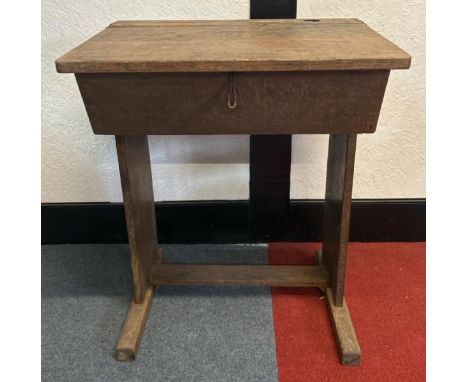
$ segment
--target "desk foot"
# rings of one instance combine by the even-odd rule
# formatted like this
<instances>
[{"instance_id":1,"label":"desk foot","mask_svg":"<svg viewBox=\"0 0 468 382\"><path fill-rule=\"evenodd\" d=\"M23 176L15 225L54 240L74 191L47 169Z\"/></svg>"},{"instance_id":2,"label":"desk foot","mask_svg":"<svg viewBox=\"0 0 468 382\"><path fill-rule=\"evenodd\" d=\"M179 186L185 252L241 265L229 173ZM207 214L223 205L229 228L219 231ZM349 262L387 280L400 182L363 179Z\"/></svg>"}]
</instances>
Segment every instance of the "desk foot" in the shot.
<instances>
[{"instance_id":1,"label":"desk foot","mask_svg":"<svg viewBox=\"0 0 468 382\"><path fill-rule=\"evenodd\" d=\"M154 287L149 287L146 291L143 302L139 304L132 302L118 341L116 351L116 359L119 361L134 361L136 358L140 343L151 308L154 295Z\"/></svg>"},{"instance_id":2,"label":"desk foot","mask_svg":"<svg viewBox=\"0 0 468 382\"><path fill-rule=\"evenodd\" d=\"M142 303L138 303L132 302L129 309L127 317L120 334L116 349L116 359L119 361L134 361L138 352L139 347L145 328L146 324L152 305L155 292L155 287L151 286L146 291ZM164 259L164 252L162 248L158 246L154 252L152 261L154 267L162 263Z\"/></svg>"},{"instance_id":3,"label":"desk foot","mask_svg":"<svg viewBox=\"0 0 468 382\"><path fill-rule=\"evenodd\" d=\"M335 337L342 364L345 365L350 365L357 366L360 364L361 352L359 344L355 333L350 315L345 301L343 301L343 306L340 307L335 305L331 290L328 288L326 292L327 305L332 323Z\"/></svg>"}]
</instances>

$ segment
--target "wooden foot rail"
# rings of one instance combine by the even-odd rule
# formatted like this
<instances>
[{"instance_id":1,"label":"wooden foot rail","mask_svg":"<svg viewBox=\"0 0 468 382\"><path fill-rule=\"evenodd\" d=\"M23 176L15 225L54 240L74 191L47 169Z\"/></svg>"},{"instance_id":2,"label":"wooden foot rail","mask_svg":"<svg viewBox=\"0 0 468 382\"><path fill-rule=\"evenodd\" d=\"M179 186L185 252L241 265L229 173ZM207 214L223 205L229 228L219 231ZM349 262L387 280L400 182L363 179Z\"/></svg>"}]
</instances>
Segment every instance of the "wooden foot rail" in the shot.
<instances>
[{"instance_id":1,"label":"wooden foot rail","mask_svg":"<svg viewBox=\"0 0 468 382\"><path fill-rule=\"evenodd\" d=\"M150 284L155 285L240 285L265 286L304 287L315 287L326 288L328 285L328 274L326 270L323 266L299 266L277 265L222 265L178 264L162 264L153 267L150 277Z\"/></svg>"}]
</instances>

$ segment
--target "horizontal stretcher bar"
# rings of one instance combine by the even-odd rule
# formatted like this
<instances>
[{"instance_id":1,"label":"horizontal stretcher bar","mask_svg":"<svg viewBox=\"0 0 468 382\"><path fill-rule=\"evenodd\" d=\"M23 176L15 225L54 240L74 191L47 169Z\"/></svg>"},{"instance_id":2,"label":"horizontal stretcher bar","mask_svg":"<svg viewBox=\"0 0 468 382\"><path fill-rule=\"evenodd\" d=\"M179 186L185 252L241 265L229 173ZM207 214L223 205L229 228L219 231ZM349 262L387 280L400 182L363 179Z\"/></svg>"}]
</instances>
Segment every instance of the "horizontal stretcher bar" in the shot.
<instances>
[{"instance_id":1,"label":"horizontal stretcher bar","mask_svg":"<svg viewBox=\"0 0 468 382\"><path fill-rule=\"evenodd\" d=\"M150 278L150 283L155 286L162 285L234 285L271 286L298 287L313 287L326 288L329 283L329 278L326 269L322 266L301 266L279 265L212 265L190 264L161 264L153 266Z\"/></svg>"}]
</instances>

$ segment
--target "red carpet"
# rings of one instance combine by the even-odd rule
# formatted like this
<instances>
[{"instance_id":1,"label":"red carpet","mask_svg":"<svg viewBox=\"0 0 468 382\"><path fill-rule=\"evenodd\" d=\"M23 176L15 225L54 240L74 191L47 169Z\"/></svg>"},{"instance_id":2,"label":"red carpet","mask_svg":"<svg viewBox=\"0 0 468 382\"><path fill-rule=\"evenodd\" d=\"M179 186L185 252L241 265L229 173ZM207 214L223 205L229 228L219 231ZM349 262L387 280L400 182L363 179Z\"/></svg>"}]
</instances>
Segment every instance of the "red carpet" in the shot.
<instances>
[{"instance_id":1,"label":"red carpet","mask_svg":"<svg viewBox=\"0 0 468 382\"><path fill-rule=\"evenodd\" d=\"M362 352L361 367L341 366L338 355L324 299L320 299L320 290L312 289L272 288L274 320L279 377L280 382L325 381L393 381L425 381L425 243L351 243L348 256L346 290L346 298ZM310 264L320 244L276 243L269 245L269 263L274 264Z\"/></svg>"}]
</instances>

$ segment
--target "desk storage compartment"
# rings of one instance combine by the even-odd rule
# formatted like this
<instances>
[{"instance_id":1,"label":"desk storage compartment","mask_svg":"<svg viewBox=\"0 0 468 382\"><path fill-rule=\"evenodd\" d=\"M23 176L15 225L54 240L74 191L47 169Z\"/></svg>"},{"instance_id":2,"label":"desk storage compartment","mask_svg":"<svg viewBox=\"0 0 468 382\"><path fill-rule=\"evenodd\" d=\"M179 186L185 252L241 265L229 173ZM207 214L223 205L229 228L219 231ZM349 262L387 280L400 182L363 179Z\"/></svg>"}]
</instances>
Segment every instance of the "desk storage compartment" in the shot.
<instances>
[{"instance_id":1,"label":"desk storage compartment","mask_svg":"<svg viewBox=\"0 0 468 382\"><path fill-rule=\"evenodd\" d=\"M215 73L130 73L121 74L101 73L75 74L93 130L97 134L136 135L205 134L271 134L350 133L371 133L375 131L389 73L388 69L368 71L257 72Z\"/></svg>"}]
</instances>

